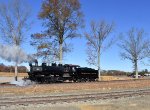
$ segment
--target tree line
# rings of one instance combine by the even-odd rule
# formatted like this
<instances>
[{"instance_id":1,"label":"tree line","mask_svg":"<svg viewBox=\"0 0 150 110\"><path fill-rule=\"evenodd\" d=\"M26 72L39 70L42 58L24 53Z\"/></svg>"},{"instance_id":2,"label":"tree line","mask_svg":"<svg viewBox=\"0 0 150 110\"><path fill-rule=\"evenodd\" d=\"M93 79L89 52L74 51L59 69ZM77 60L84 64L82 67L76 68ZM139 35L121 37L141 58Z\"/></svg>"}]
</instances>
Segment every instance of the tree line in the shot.
<instances>
[{"instance_id":1,"label":"tree line","mask_svg":"<svg viewBox=\"0 0 150 110\"><path fill-rule=\"evenodd\" d=\"M3 64L0 64L0 72L5 72L10 73L8 72L12 73L10 72L15 72L15 70L14 66L7 66ZM27 72L27 68L24 66L18 66L18 72L21 73L26 73Z\"/></svg>"},{"instance_id":2,"label":"tree line","mask_svg":"<svg viewBox=\"0 0 150 110\"><path fill-rule=\"evenodd\" d=\"M144 29L141 28L131 27L127 33L120 34L118 35L114 35L115 23L110 23L104 20L96 21L91 21L90 26L90 32L85 32L84 34L80 34L77 30L82 29L80 28L85 28L84 19L84 15L81 10L81 6L79 0L43 0L40 11L38 14L38 19L44 23L42 25L44 30L41 30L41 32L31 34L31 40L30 44L35 47L37 51L34 55L38 57L38 58L42 58L46 61L54 62L58 60L61 65L63 62L63 58L66 53L72 51L68 43L67 45L66 39L72 39L78 37L85 36L87 43L87 63L95 66L98 68L99 80L101 75L101 55L116 42L120 43L117 45L123 50L120 53L121 57L125 59L129 59L133 63L133 67L136 74L136 78L138 78L138 62L145 58L150 58L150 41L149 36L146 35ZM0 34L2 39L9 45L23 46L21 45L26 39L25 33L27 33L31 26L30 19L30 9L28 5L26 5L24 0L14 0L7 4L0 4ZM17 79L17 62L15 65L16 81Z\"/></svg>"}]
</instances>

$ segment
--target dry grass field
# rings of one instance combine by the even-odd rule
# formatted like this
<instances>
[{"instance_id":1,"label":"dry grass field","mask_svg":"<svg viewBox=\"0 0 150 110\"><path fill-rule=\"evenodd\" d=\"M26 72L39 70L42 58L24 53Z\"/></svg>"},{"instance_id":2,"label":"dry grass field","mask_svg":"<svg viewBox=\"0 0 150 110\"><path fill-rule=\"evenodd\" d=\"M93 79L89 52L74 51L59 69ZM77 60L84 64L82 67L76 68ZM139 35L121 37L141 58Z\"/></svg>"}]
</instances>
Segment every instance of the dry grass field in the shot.
<instances>
[{"instance_id":1,"label":"dry grass field","mask_svg":"<svg viewBox=\"0 0 150 110\"><path fill-rule=\"evenodd\" d=\"M150 80L130 80L128 81L114 81L98 82L82 83L68 83L52 84L37 84L23 87L13 86L1 86L0 88L0 92L1 96L3 94L40 94L45 93L43 94L49 93L53 93L66 92L83 91L101 90L103 91L120 89L124 89L141 88L145 88L150 87Z\"/></svg>"},{"instance_id":2,"label":"dry grass field","mask_svg":"<svg viewBox=\"0 0 150 110\"><path fill-rule=\"evenodd\" d=\"M4 72L0 72L0 83L5 83L10 82L14 80L14 73ZM28 74L26 73L18 73L18 78L19 80L23 78L28 76Z\"/></svg>"},{"instance_id":3,"label":"dry grass field","mask_svg":"<svg viewBox=\"0 0 150 110\"><path fill-rule=\"evenodd\" d=\"M6 72L0 72L0 77L14 77L14 73ZM25 77L29 75L26 73L18 73L18 77Z\"/></svg>"},{"instance_id":4,"label":"dry grass field","mask_svg":"<svg viewBox=\"0 0 150 110\"><path fill-rule=\"evenodd\" d=\"M83 93L102 92L107 92L115 90L126 90L144 88L150 88L150 80L131 80L127 81L111 81L101 82L81 83L73 83L53 84L41 84L22 87L14 86L0 86L0 96L5 97L15 97L20 96L27 97L38 96L51 95L55 94L55 93L60 95L63 94L71 94L75 93L78 94ZM5 110L26 110L30 109L35 110L42 110L40 109L47 110L95 110L129 110L127 109L134 110L149 110L150 106L149 100L150 98L149 96L144 96L146 97L140 96L142 97L137 97L125 98L110 100L102 100L82 102L65 103L67 102L52 104L47 103L41 104L32 104L27 106L21 105L15 105L5 108L0 108L0 109Z\"/></svg>"},{"instance_id":5,"label":"dry grass field","mask_svg":"<svg viewBox=\"0 0 150 110\"><path fill-rule=\"evenodd\" d=\"M130 80L131 78L126 77L122 77L106 76L102 76L102 81L107 81L105 82L100 82L82 83L76 83L54 84L39 84L22 87L15 86L1 86L0 89L0 94L34 94L46 93L57 92L68 92L73 91L90 90L106 90L122 88L124 89L129 88L145 87L149 87L150 81L150 80ZM14 73L7 73L1 72L0 75L0 83L12 81L13 77L14 77ZM18 75L20 79L28 76L27 73L19 73L19 75ZM116 81L119 80L125 80L128 79L128 81ZM113 82L112 80L117 80ZM5 80L7 79L8 77L8 80ZM4 77L5 79L3 79Z\"/></svg>"},{"instance_id":6,"label":"dry grass field","mask_svg":"<svg viewBox=\"0 0 150 110\"><path fill-rule=\"evenodd\" d=\"M62 94L72 94L77 93L75 94L85 93L102 92L106 92L120 90L126 90L144 88L150 88L150 80L142 79L136 80L126 77L102 76L102 80L101 82L97 82L77 83L67 83L47 84L36 84L22 87L13 85L1 84L0 87L0 97L16 97L21 96L26 97L50 95L57 94L61 95ZM124 98L112 100L102 100L96 101L78 102L70 103L70 104L65 102L61 104L48 104L50 103L28 105L28 106L20 105L14 106L16 105L0 108L0 109L5 110L26 110L30 109L35 110L42 110L40 109L47 110L97 110L128 110L126 109L135 110L149 110L150 106L149 101L150 97L149 96L145 96L145 97L134 97L130 99L128 98ZM0 73L0 79L4 78L2 77L9 78L13 78L14 74L15 73ZM27 77L27 73L19 73L19 78ZM118 80L122 80L123 81L118 81ZM116 80L114 81L111 80Z\"/></svg>"},{"instance_id":7,"label":"dry grass field","mask_svg":"<svg viewBox=\"0 0 150 110\"><path fill-rule=\"evenodd\" d=\"M132 79L132 78L125 76L101 76L101 80L103 81L107 81L118 80L127 80Z\"/></svg>"}]
</instances>

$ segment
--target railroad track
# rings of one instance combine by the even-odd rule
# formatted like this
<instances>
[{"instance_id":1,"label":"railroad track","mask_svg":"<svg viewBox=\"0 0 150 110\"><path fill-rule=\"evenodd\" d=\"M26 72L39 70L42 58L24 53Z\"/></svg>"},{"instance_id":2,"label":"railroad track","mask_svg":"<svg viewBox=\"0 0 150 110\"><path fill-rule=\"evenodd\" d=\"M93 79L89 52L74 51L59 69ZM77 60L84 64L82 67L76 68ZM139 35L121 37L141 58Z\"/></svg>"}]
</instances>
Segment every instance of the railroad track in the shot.
<instances>
[{"instance_id":1,"label":"railroad track","mask_svg":"<svg viewBox=\"0 0 150 110\"><path fill-rule=\"evenodd\" d=\"M72 94L61 95L57 95L51 96L53 95L49 96L51 95L45 96L34 96L30 97L28 96L24 97L26 96L18 97L1 97L0 100L0 107L5 106L10 107L8 106L15 105L21 105L38 104L52 103L51 104L66 102L68 103L72 102L85 101L93 100L108 99L115 99L124 97L128 97L144 95L150 95L150 89L138 89L140 90L136 90L120 91L116 91L104 93L94 93L78 94L70 95Z\"/></svg>"}]
</instances>

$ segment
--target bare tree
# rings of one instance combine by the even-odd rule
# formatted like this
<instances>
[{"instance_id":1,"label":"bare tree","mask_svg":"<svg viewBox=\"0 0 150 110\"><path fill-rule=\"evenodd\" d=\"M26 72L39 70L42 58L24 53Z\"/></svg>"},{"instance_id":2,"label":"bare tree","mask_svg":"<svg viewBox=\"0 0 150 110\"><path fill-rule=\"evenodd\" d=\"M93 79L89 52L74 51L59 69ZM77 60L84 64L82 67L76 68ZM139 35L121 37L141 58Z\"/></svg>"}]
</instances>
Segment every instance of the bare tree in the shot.
<instances>
[{"instance_id":1,"label":"bare tree","mask_svg":"<svg viewBox=\"0 0 150 110\"><path fill-rule=\"evenodd\" d=\"M101 72L100 63L100 58L101 54L113 44L114 40L115 39L108 41L110 42L105 43L107 42L105 42L108 37L110 37L110 35L113 31L114 29L114 25L113 23L109 24L107 23L103 20L104 21L101 21L97 23L93 21L91 23L91 32L89 33L85 33L85 34L87 41L87 47L88 45L87 53L88 57L87 62L92 65L96 65L94 66L98 67L98 71L99 79L100 81L100 70Z\"/></svg>"},{"instance_id":2,"label":"bare tree","mask_svg":"<svg viewBox=\"0 0 150 110\"><path fill-rule=\"evenodd\" d=\"M44 36L49 36L49 38L51 38L58 42L59 48L59 60L61 64L62 62L63 52L63 48L65 40L69 38L72 38L80 36L76 33L77 28L81 26L82 26L83 22L82 18L82 14L80 10L80 4L78 0L44 0L42 4L41 12L39 14L39 18L43 20L44 21L43 26L47 29L41 34Z\"/></svg>"},{"instance_id":3,"label":"bare tree","mask_svg":"<svg viewBox=\"0 0 150 110\"><path fill-rule=\"evenodd\" d=\"M122 58L131 60L133 64L134 70L136 74L136 78L138 78L138 61L143 59L149 56L150 55L148 51L150 46L150 42L148 38L146 40L146 36L144 35L146 35L143 29L137 30L139 29L131 28L126 35L126 39L125 37L123 38L122 36L121 42L122 43L118 45L122 48L123 52L121 52L121 56Z\"/></svg>"},{"instance_id":4,"label":"bare tree","mask_svg":"<svg viewBox=\"0 0 150 110\"><path fill-rule=\"evenodd\" d=\"M3 40L7 42L10 45L14 45L19 47L24 42L25 38L25 32L27 32L27 29L28 31L30 25L28 24L29 16L30 11L31 11L26 3L22 0L15 0L11 1L7 4L0 4L0 31L2 35ZM15 69L15 80L17 80L17 75L18 73L17 68L18 64L16 60Z\"/></svg>"}]
</instances>

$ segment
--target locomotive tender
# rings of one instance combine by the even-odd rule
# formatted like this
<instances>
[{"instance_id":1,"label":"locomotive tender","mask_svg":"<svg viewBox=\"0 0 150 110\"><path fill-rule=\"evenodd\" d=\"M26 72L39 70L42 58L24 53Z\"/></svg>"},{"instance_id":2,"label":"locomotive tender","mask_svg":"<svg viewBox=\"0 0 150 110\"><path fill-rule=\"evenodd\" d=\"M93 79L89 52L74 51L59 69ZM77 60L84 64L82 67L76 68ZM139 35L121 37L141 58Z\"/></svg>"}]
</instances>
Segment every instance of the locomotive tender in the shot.
<instances>
[{"instance_id":1,"label":"locomotive tender","mask_svg":"<svg viewBox=\"0 0 150 110\"><path fill-rule=\"evenodd\" d=\"M65 65L59 64L57 65L56 63L52 63L51 66L47 66L47 64L46 63L42 63L42 65L38 66L38 62L36 60L35 65L32 65L32 63L30 63L30 72L28 72L29 78L30 80L42 83L60 82L68 81L81 82L92 81L96 81L98 78L98 70L97 70L90 68L85 67L81 67L77 65L67 64L63 64Z\"/></svg>"}]
</instances>

